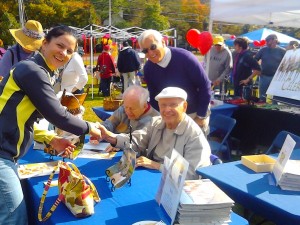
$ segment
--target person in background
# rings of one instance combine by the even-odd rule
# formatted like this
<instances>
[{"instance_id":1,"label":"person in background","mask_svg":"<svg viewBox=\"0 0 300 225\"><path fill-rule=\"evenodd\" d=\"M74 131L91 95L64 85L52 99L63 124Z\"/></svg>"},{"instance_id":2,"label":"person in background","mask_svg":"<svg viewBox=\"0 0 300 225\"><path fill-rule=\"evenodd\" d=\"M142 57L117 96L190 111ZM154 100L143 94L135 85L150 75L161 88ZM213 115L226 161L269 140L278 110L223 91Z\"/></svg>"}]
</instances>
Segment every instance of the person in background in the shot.
<instances>
[{"instance_id":1,"label":"person in background","mask_svg":"<svg viewBox=\"0 0 300 225\"><path fill-rule=\"evenodd\" d=\"M0 62L2 58L6 51L5 47L4 49L3 46L3 42L1 38L0 41Z\"/></svg>"},{"instance_id":2,"label":"person in background","mask_svg":"<svg viewBox=\"0 0 300 225\"><path fill-rule=\"evenodd\" d=\"M294 50L298 48L299 46L299 42L295 41L290 41L286 48L286 50L290 50L293 49Z\"/></svg>"},{"instance_id":3,"label":"person in background","mask_svg":"<svg viewBox=\"0 0 300 225\"><path fill-rule=\"evenodd\" d=\"M110 46L108 45L104 45L103 50L103 51L99 56L97 61L96 70L98 70L100 74L100 81L99 88L99 92L101 91L104 97L106 97L110 96L110 86L112 79L112 77L115 72L115 66L114 61L109 52L110 50Z\"/></svg>"},{"instance_id":4,"label":"person in background","mask_svg":"<svg viewBox=\"0 0 300 225\"><path fill-rule=\"evenodd\" d=\"M252 80L255 76L260 75L261 68L257 61L254 59L248 47L249 44L247 39L242 37L239 37L234 40L234 48L236 53L235 56L234 65L232 74L234 86L234 95L237 96L242 97L243 86L252 84Z\"/></svg>"},{"instance_id":5,"label":"person in background","mask_svg":"<svg viewBox=\"0 0 300 225\"><path fill-rule=\"evenodd\" d=\"M260 100L264 102L266 102L266 93L269 86L283 57L284 57L286 50L276 44L278 44L278 39L276 35L275 34L271 34L266 37L266 46L260 49L256 55L255 54L255 58L258 62L260 59L261 63L261 74L259 78L259 90Z\"/></svg>"},{"instance_id":6,"label":"person in background","mask_svg":"<svg viewBox=\"0 0 300 225\"><path fill-rule=\"evenodd\" d=\"M145 155L138 158L136 162L137 167L141 166L152 169L161 170L163 167L164 157L166 156L170 158L173 148L189 162L189 167L186 179L199 179L199 177L196 173L196 168L210 165L210 157L211 151L208 142L199 126L195 122L195 121L186 115L187 104L187 94L183 89L176 87L167 87L162 90L155 98L159 106L161 116L153 117L150 123L148 123L142 130L136 130L132 133L133 149ZM114 146L121 148L124 147L124 143L129 143L130 137L128 134L116 134L109 132L104 126L99 125L103 139L109 142Z\"/></svg>"},{"instance_id":7,"label":"person in background","mask_svg":"<svg viewBox=\"0 0 300 225\"><path fill-rule=\"evenodd\" d=\"M172 86L178 87L184 90L188 93L187 106L187 112L203 130L207 134L209 129L208 125L210 112L209 106L211 94L211 83L201 64L195 55L187 50L180 48L167 47L162 35L162 34L155 30L146 30L139 36L138 41L143 53L145 54L148 59L144 67L144 76L150 95L150 103L154 108L158 110L158 104L155 100L155 96L162 91L165 87Z\"/></svg>"},{"instance_id":8,"label":"person in background","mask_svg":"<svg viewBox=\"0 0 300 225\"><path fill-rule=\"evenodd\" d=\"M17 171L17 160L26 153L32 144L33 130L34 122L37 122L40 118L44 118L59 128L79 136L85 134L89 134L96 139L101 139L101 133L95 124L84 121L70 114L62 105L54 92L53 87L50 81L50 76L54 70L62 66L68 62L75 50L77 44L76 33L74 30L66 26L60 26L52 28L44 39L39 53L27 60L23 60L12 69L9 74L0 84L0 103L1 107L0 114L0 168L1 172L0 177L0 191L2 199L0 202L0 224L19 225L28 225L26 207L22 190ZM75 147L68 142L61 142L59 138L55 138L59 143L55 146L58 153L62 153L66 158Z\"/></svg>"},{"instance_id":9,"label":"person in background","mask_svg":"<svg viewBox=\"0 0 300 225\"><path fill-rule=\"evenodd\" d=\"M212 83L214 89L219 89L221 94L222 90L223 84L224 81L224 89L225 87L224 93L228 92L227 91L227 82L229 79L232 67L233 66L232 55L230 51L226 45L225 46L224 40L222 36L215 36L213 39L213 45L210 50L210 58L209 65L208 76ZM205 55L204 62L207 62L207 55Z\"/></svg>"},{"instance_id":10,"label":"person in background","mask_svg":"<svg viewBox=\"0 0 300 225\"><path fill-rule=\"evenodd\" d=\"M132 85L126 89L122 97L123 101L123 105L122 105L107 119L101 123L106 129L114 133L130 133L130 126L132 127L132 131L136 130L141 129L155 116L159 116L159 112L154 109L148 102L149 94L148 90L140 86L136 85ZM110 145L108 148L112 148Z\"/></svg>"},{"instance_id":11,"label":"person in background","mask_svg":"<svg viewBox=\"0 0 300 225\"><path fill-rule=\"evenodd\" d=\"M79 47L77 52L76 53L75 51L70 60L66 65L61 74L61 91L64 91L65 88L67 93L68 92L75 94L79 94L83 93L84 89L84 87L88 81L88 77L86 69L85 69L82 57L84 53L83 49Z\"/></svg>"},{"instance_id":12,"label":"person in background","mask_svg":"<svg viewBox=\"0 0 300 225\"><path fill-rule=\"evenodd\" d=\"M119 55L118 56L117 66L118 70L121 74L122 77L123 75L124 88L123 92L124 91L131 85L136 84L136 79L139 79L136 74L140 68L140 59L136 51L129 45L128 41L124 41L123 43L123 47L120 51Z\"/></svg>"},{"instance_id":13,"label":"person in background","mask_svg":"<svg viewBox=\"0 0 300 225\"><path fill-rule=\"evenodd\" d=\"M12 35L17 43L7 50L0 61L0 76L7 77L11 68L15 64L20 61L28 58L33 55L35 51L39 50L42 44L44 38L44 34L42 26L39 21L32 20L28 20L22 28L18 29L11 29L9 30Z\"/></svg>"}]
</instances>

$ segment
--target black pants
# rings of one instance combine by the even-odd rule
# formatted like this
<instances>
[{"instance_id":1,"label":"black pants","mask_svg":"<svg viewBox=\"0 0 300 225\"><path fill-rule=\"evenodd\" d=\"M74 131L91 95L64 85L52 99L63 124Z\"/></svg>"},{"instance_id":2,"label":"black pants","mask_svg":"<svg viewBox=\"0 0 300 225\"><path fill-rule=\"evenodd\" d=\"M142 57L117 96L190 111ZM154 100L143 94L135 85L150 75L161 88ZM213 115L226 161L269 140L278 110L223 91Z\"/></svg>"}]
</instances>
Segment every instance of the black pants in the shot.
<instances>
[{"instance_id":1,"label":"black pants","mask_svg":"<svg viewBox=\"0 0 300 225\"><path fill-rule=\"evenodd\" d=\"M101 78L100 84L99 86L99 90L101 90L103 94L104 97L106 97L110 96L110 90L111 78Z\"/></svg>"}]
</instances>

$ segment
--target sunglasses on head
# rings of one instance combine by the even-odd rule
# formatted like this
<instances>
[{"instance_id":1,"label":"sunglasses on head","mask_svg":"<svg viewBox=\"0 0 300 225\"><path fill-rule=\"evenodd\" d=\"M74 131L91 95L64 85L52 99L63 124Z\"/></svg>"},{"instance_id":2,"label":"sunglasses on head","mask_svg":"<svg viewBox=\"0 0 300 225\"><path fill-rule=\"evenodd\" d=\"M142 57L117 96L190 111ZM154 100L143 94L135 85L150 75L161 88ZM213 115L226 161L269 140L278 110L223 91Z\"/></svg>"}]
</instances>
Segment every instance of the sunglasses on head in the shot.
<instances>
[{"instance_id":1,"label":"sunglasses on head","mask_svg":"<svg viewBox=\"0 0 300 225\"><path fill-rule=\"evenodd\" d=\"M157 45L155 44L151 44L149 48L146 48L141 51L145 54L147 54L149 50L153 51L157 49Z\"/></svg>"}]
</instances>

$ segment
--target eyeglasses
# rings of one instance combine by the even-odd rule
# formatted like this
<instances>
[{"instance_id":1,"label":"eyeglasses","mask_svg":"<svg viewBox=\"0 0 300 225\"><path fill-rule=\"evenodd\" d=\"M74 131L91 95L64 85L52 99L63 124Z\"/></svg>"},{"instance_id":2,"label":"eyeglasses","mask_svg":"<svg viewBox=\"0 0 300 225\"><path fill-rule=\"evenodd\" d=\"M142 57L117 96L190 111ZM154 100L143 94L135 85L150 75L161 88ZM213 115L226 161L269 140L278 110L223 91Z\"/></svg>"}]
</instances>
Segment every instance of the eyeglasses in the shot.
<instances>
[{"instance_id":1,"label":"eyeglasses","mask_svg":"<svg viewBox=\"0 0 300 225\"><path fill-rule=\"evenodd\" d=\"M168 107L172 108L173 109L174 109L183 104L184 101L182 101L178 103L172 103L168 104L162 103L164 104L158 104L160 109L164 109Z\"/></svg>"},{"instance_id":2,"label":"eyeglasses","mask_svg":"<svg viewBox=\"0 0 300 225\"><path fill-rule=\"evenodd\" d=\"M155 44L151 44L149 48L146 48L141 51L145 54L147 54L149 50L153 51L157 49L157 45Z\"/></svg>"}]
</instances>

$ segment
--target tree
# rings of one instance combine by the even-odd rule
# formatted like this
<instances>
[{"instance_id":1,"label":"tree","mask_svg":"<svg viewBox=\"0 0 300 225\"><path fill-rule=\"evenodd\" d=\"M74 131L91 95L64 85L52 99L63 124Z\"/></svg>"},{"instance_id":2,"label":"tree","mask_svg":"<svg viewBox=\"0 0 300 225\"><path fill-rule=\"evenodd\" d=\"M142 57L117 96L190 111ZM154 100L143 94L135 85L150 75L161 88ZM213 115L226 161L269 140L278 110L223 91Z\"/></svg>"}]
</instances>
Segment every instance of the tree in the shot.
<instances>
[{"instance_id":1,"label":"tree","mask_svg":"<svg viewBox=\"0 0 300 225\"><path fill-rule=\"evenodd\" d=\"M169 28L169 25L168 18L165 18L167 17L161 15L161 9L160 4L156 3L152 4L150 3L146 3L146 6L143 18L142 19L142 25L141 23L142 28L149 29L164 30Z\"/></svg>"},{"instance_id":2,"label":"tree","mask_svg":"<svg viewBox=\"0 0 300 225\"><path fill-rule=\"evenodd\" d=\"M13 40L11 33L10 35L9 29L13 27L18 27L18 23L16 20L14 15L10 13L6 12L4 12L0 18L1 22L1 30L0 39L2 39L4 46L11 45L15 44L14 43L14 38Z\"/></svg>"}]
</instances>

